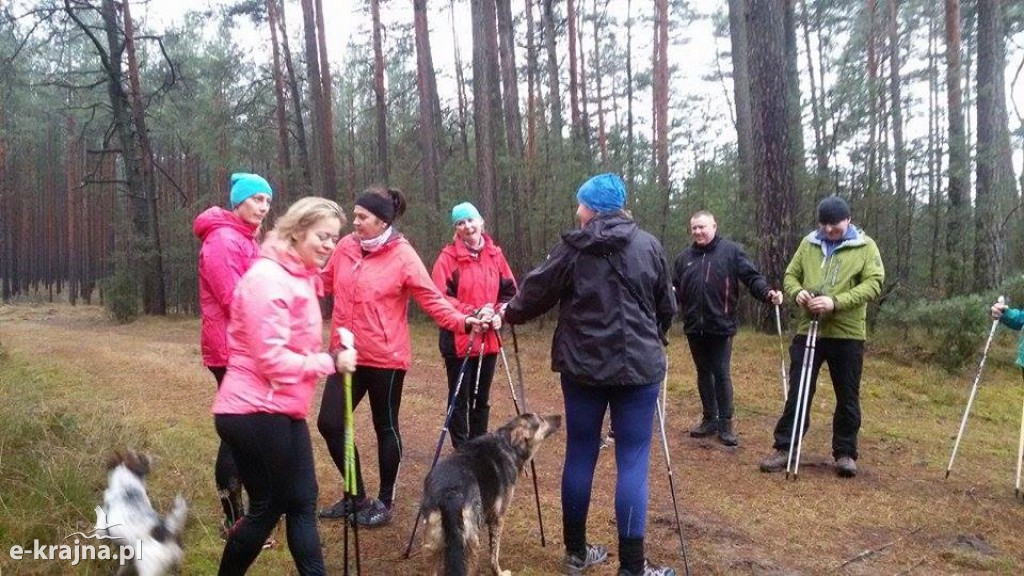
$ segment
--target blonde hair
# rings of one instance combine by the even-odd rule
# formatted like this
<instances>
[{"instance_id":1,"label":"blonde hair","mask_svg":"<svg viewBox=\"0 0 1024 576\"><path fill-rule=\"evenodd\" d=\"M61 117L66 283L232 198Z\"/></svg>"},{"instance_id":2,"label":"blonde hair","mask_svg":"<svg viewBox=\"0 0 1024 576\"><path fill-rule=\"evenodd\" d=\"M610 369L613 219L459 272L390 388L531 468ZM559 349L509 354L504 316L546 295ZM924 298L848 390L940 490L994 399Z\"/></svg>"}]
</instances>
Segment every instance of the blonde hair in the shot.
<instances>
[{"instance_id":1,"label":"blonde hair","mask_svg":"<svg viewBox=\"0 0 1024 576\"><path fill-rule=\"evenodd\" d=\"M346 220L343 210L337 203L326 198L315 196L308 196L300 199L291 205L285 214L277 220L274 231L279 238L291 240L326 218L337 218L343 226Z\"/></svg>"}]
</instances>

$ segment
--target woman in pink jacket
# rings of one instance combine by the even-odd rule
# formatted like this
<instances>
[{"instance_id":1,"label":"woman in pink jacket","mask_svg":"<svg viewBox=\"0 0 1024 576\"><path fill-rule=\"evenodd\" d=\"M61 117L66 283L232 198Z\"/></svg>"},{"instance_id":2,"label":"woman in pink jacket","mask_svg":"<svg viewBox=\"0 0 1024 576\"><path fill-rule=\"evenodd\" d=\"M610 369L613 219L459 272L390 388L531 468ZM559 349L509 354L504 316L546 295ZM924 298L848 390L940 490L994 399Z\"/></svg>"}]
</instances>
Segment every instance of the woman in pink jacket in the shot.
<instances>
[{"instance_id":1,"label":"woman in pink jacket","mask_svg":"<svg viewBox=\"0 0 1024 576\"><path fill-rule=\"evenodd\" d=\"M258 174L236 173L231 176L230 211L215 205L196 216L193 227L195 236L202 242L198 266L201 319L201 346L203 362L214 376L219 389L228 365L227 325L235 288L243 275L259 257L258 231L271 206L273 192L269 183ZM236 466L229 450L221 442L215 465L215 481L225 517L221 533L225 535L243 513L241 489Z\"/></svg>"},{"instance_id":2,"label":"woman in pink jacket","mask_svg":"<svg viewBox=\"0 0 1024 576\"><path fill-rule=\"evenodd\" d=\"M318 299L323 293L318 273L335 250L344 216L337 203L317 196L300 199L282 216L262 249L262 256L238 282L228 327L229 356L227 370L212 407L217 432L233 453L241 480L251 500L248 512L229 532L220 565L219 574L244 574L255 559L282 514L286 516L288 546L300 575L319 575L325 572L315 514L318 489L306 417L319 379L337 371L350 372L355 369L355 350L348 349L333 356L322 351L322 323Z\"/></svg>"},{"instance_id":3,"label":"woman in pink jacket","mask_svg":"<svg viewBox=\"0 0 1024 576\"><path fill-rule=\"evenodd\" d=\"M353 376L353 407L357 406L368 394L377 441L380 485L377 499L366 498L357 449L356 456L357 489L356 500L356 520L362 526L375 527L391 522L396 482L401 459L401 438L399 428L399 415L404 377L411 363L411 348L407 313L410 295L444 330L465 331L480 323L475 317L455 308L435 286L422 261L408 241L392 225L406 210L405 198L399 190L373 187L359 195L353 209L353 233L344 237L322 274L326 290L334 294L331 337L332 349L338 346L337 327L345 327L353 331L360 353L359 364ZM325 386L318 422L318 428L340 473L344 470L344 433L342 388L337 377L329 377ZM350 513L344 499L319 513L323 518L341 518Z\"/></svg>"}]
</instances>

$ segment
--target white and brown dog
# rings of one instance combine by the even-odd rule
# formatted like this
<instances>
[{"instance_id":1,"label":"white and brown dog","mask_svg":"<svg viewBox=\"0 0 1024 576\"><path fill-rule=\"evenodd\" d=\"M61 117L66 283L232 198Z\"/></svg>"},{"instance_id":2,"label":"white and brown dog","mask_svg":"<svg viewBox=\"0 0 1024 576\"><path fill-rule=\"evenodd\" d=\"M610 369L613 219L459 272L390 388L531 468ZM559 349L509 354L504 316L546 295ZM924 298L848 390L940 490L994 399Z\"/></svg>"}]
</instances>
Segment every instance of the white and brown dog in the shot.
<instances>
[{"instance_id":1,"label":"white and brown dog","mask_svg":"<svg viewBox=\"0 0 1024 576\"><path fill-rule=\"evenodd\" d=\"M490 561L485 571L497 576L511 573L501 570L499 563L500 543L504 517L513 496L516 480L536 453L540 442L555 432L561 425L561 416L544 416L529 413L518 416L497 430L471 440L440 462L425 479L421 512L426 521L424 548L434 556L435 575L462 576L469 574L475 559L475 554L484 526L489 529Z\"/></svg>"},{"instance_id":2,"label":"white and brown dog","mask_svg":"<svg viewBox=\"0 0 1024 576\"><path fill-rule=\"evenodd\" d=\"M150 469L150 457L129 450L125 454L115 453L108 461L108 486L104 493L103 508L97 508L96 534L119 540L122 547L134 548L133 566L138 576L158 576L177 569L180 565L183 555L181 536L187 518L187 503L180 494L176 497L172 511L162 519L153 508L147 494L145 481Z\"/></svg>"}]
</instances>

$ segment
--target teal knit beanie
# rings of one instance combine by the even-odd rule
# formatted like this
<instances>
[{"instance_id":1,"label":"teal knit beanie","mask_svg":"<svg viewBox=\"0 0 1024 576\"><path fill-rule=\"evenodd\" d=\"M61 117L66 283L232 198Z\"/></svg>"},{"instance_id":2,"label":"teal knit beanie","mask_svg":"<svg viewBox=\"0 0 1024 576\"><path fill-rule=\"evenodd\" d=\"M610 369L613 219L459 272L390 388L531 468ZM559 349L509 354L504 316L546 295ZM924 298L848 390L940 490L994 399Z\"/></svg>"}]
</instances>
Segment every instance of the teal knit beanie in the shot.
<instances>
[{"instance_id":1,"label":"teal knit beanie","mask_svg":"<svg viewBox=\"0 0 1024 576\"><path fill-rule=\"evenodd\" d=\"M242 203L247 199L256 194L265 194L273 198L273 191L267 180L257 174L245 173L234 173L231 177L230 205L232 210Z\"/></svg>"}]
</instances>

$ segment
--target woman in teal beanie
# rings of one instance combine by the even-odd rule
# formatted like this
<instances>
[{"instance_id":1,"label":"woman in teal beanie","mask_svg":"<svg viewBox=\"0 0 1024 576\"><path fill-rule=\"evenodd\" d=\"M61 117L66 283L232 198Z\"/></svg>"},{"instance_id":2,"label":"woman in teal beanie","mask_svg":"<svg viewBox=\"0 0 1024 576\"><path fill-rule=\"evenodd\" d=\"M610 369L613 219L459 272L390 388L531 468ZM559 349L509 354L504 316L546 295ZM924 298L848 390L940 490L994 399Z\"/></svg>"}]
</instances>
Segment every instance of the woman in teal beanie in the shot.
<instances>
[{"instance_id":1,"label":"woman in teal beanie","mask_svg":"<svg viewBox=\"0 0 1024 576\"><path fill-rule=\"evenodd\" d=\"M1003 302L996 302L991 308L991 318L1008 327L1019 332L1024 326L1024 310L1010 308ZM1024 370L1024 337L1019 342L1016 364Z\"/></svg>"}]
</instances>

